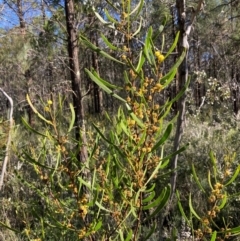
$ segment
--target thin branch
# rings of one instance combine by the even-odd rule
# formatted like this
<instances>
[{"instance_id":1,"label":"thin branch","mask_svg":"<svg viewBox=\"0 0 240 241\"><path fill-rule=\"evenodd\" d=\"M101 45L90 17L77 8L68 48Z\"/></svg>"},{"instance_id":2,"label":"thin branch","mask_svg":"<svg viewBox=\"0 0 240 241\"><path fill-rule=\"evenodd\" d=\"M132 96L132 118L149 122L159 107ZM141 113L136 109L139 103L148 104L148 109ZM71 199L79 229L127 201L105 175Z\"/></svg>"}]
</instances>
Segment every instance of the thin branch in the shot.
<instances>
[{"instance_id":1,"label":"thin branch","mask_svg":"<svg viewBox=\"0 0 240 241\"><path fill-rule=\"evenodd\" d=\"M239 18L240 16L240 15L236 15L236 16L229 17L228 20L232 20L236 18Z\"/></svg>"},{"instance_id":2,"label":"thin branch","mask_svg":"<svg viewBox=\"0 0 240 241\"><path fill-rule=\"evenodd\" d=\"M231 4L238 1L239 0L232 0L232 1L218 5L212 9L208 10L211 12L214 11L219 8L230 5Z\"/></svg>"},{"instance_id":3,"label":"thin branch","mask_svg":"<svg viewBox=\"0 0 240 241\"><path fill-rule=\"evenodd\" d=\"M199 107L199 111L201 109L204 104L206 97L205 95L203 98L202 96L202 101Z\"/></svg>"},{"instance_id":4,"label":"thin branch","mask_svg":"<svg viewBox=\"0 0 240 241\"><path fill-rule=\"evenodd\" d=\"M13 101L11 97L1 88L0 89L0 90L5 96L9 101L10 102L10 106L9 123L9 130L8 139L6 147L6 152L5 157L3 163L1 175L0 180L0 192L2 189L4 178L4 176L6 172L6 169L9 158L10 151L11 137L11 132L13 125Z\"/></svg>"}]
</instances>

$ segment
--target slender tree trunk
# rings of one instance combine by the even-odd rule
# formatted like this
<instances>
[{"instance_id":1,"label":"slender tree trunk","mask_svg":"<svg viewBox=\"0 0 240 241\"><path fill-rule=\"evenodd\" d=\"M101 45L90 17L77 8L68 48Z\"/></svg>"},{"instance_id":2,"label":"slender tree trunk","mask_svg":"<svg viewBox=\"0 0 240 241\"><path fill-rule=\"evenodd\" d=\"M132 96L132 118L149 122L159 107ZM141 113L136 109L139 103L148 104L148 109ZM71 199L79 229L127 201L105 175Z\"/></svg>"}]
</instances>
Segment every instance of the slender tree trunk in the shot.
<instances>
[{"instance_id":1,"label":"slender tree trunk","mask_svg":"<svg viewBox=\"0 0 240 241\"><path fill-rule=\"evenodd\" d=\"M42 20L43 24L45 24L46 16L45 9L45 5L44 0L41 0L41 6Z\"/></svg>"},{"instance_id":2,"label":"slender tree trunk","mask_svg":"<svg viewBox=\"0 0 240 241\"><path fill-rule=\"evenodd\" d=\"M187 20L186 4L185 0L176 0L176 6L178 13L178 23L180 34L178 43L179 57L185 49L186 55L178 70L179 85L180 89L186 84L188 77L188 64L187 60L189 45L188 41L188 37L191 31L192 25L194 21L196 16L203 8L204 0L199 0L198 3L197 9L194 10L190 18L190 22L185 21ZM185 111L186 93L178 100L179 113L178 117L175 137L174 144L174 151L177 151L179 148L183 132L185 115ZM172 171L171 184L172 191L171 196L171 201L173 197L176 189L177 171L178 155L171 159L171 167Z\"/></svg>"},{"instance_id":3,"label":"slender tree trunk","mask_svg":"<svg viewBox=\"0 0 240 241\"><path fill-rule=\"evenodd\" d=\"M185 23L186 17L182 17L182 16L186 16L185 5L185 0L177 0L176 2L176 6L178 13L178 31L180 32L178 44L177 49L178 47L179 56L182 54L185 48L184 48L183 44L185 32ZM174 142L174 151L178 151L183 131L184 120L185 114L185 102L186 96L184 93L183 95L179 100L177 104L178 108L178 113L179 115L177 121L177 125L175 137ZM188 72L187 53L186 56L183 61L179 67L177 75L178 91L183 88L187 81L188 76ZM172 195L172 197L175 191L177 175L177 165L178 155L176 155L171 161L171 169L173 172L171 179Z\"/></svg>"},{"instance_id":4,"label":"slender tree trunk","mask_svg":"<svg viewBox=\"0 0 240 241\"><path fill-rule=\"evenodd\" d=\"M25 30L26 26L24 18L24 15L22 7L22 0L17 0L17 12L20 24L20 28L22 36L23 35L25 35Z\"/></svg>"},{"instance_id":5,"label":"slender tree trunk","mask_svg":"<svg viewBox=\"0 0 240 241\"><path fill-rule=\"evenodd\" d=\"M171 95L170 98L172 99L178 94L179 90L179 81L178 74L177 72L175 79L175 86L169 91L171 91ZM175 8L174 5L171 9L172 13L172 31L173 39L177 38L176 37L176 35L177 29L176 29L174 21L175 21ZM177 113L178 111L178 103L176 102L174 102L173 105L174 112ZM176 55L174 55L174 60L173 58L174 64L177 60L178 56ZM175 51L175 52L179 52L178 47L179 46L176 46Z\"/></svg>"},{"instance_id":6,"label":"slender tree trunk","mask_svg":"<svg viewBox=\"0 0 240 241\"><path fill-rule=\"evenodd\" d=\"M76 23L74 7L74 0L65 0L65 6L66 22L68 37L68 48L69 62L71 79L73 94L73 102L76 118L75 117L76 135L76 140L79 141L79 153L78 157L79 161L85 164L88 156L87 151L87 142L85 129L84 112L84 108L82 100L81 78L80 74L79 55L79 49L78 45Z\"/></svg>"},{"instance_id":7,"label":"slender tree trunk","mask_svg":"<svg viewBox=\"0 0 240 241\"><path fill-rule=\"evenodd\" d=\"M188 52L189 48L188 37L190 33L193 22L197 14L202 8L203 0L199 0L197 8L192 14L189 21L185 21L187 20L186 5L185 0L176 0L176 6L178 14L178 29L180 33L178 42L178 46L179 56L185 51L187 52L183 61L179 67L177 76L180 90L186 83L188 78L188 64L187 60ZM165 210L160 214L159 227L160 234L159 239L161 241L163 240L162 234L163 228L163 223L167 216L170 212L172 208L172 203L175 192L176 186L177 177L178 155L176 155L171 161L170 165L171 165L172 174L171 179L171 193L170 200ZM186 93L178 100L178 117L177 121L176 132L174 142L174 152L179 149L180 143L182 136L184 127L185 111Z\"/></svg>"},{"instance_id":8,"label":"slender tree trunk","mask_svg":"<svg viewBox=\"0 0 240 241\"><path fill-rule=\"evenodd\" d=\"M20 31L22 35L23 38L25 38L26 28L26 23L24 19L24 14L22 6L23 4L23 0L17 0L16 3L16 9L19 21ZM24 74L26 81L27 84L26 85L27 91L26 89L27 95L31 96L31 88L33 84L33 80L31 74L31 67L27 69L26 69L24 73ZM29 106L27 106L27 110L26 110L28 117L28 121L30 125L33 125L34 121L33 120L33 112L31 107Z\"/></svg>"},{"instance_id":9,"label":"slender tree trunk","mask_svg":"<svg viewBox=\"0 0 240 241\"><path fill-rule=\"evenodd\" d=\"M102 92L98 85L97 84L93 82L92 85L93 85L92 92L91 94L93 95L94 113L101 113L103 109L103 101ZM98 54L94 51L92 51L91 56L91 67L93 67L95 71L99 74L99 73ZM99 46L98 45L97 31L95 31L94 29L90 31L90 40L95 46ZM94 22L94 17L91 13L89 16L90 24ZM97 26L96 27L97 29Z\"/></svg>"}]
</instances>

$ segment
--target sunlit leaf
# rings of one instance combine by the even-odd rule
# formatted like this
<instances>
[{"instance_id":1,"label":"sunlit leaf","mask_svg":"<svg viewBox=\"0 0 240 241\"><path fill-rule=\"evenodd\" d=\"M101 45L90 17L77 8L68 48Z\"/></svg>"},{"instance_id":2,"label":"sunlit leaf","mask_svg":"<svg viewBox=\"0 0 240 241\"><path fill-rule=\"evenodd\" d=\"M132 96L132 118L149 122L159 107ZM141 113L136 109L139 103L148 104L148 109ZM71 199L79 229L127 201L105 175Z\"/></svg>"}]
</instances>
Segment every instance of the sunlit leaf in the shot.
<instances>
[{"instance_id":1,"label":"sunlit leaf","mask_svg":"<svg viewBox=\"0 0 240 241\"><path fill-rule=\"evenodd\" d=\"M111 95L117 99L123 102L126 102L126 100L125 100L115 93L111 89L107 87L105 83L97 76L95 76L92 72L87 69L85 69L85 70L91 79L102 89L107 93Z\"/></svg>"},{"instance_id":2,"label":"sunlit leaf","mask_svg":"<svg viewBox=\"0 0 240 241\"><path fill-rule=\"evenodd\" d=\"M128 241L132 240L133 232L131 228L128 232L126 239L123 241Z\"/></svg>"},{"instance_id":3,"label":"sunlit leaf","mask_svg":"<svg viewBox=\"0 0 240 241\"><path fill-rule=\"evenodd\" d=\"M133 37L138 34L141 30L142 26L142 21L143 21L141 17L140 22L138 28L132 35L132 37Z\"/></svg>"},{"instance_id":4,"label":"sunlit leaf","mask_svg":"<svg viewBox=\"0 0 240 241\"><path fill-rule=\"evenodd\" d=\"M133 202L133 201L132 199L131 205L131 212L135 219L136 218L138 217L136 210L136 207L134 206L137 206L132 204Z\"/></svg>"},{"instance_id":5,"label":"sunlit leaf","mask_svg":"<svg viewBox=\"0 0 240 241\"><path fill-rule=\"evenodd\" d=\"M54 169L51 174L51 178L53 178L54 175L58 169L58 168L60 161L61 156L61 152L58 152L57 155L56 161Z\"/></svg>"},{"instance_id":6,"label":"sunlit leaf","mask_svg":"<svg viewBox=\"0 0 240 241\"><path fill-rule=\"evenodd\" d=\"M129 16L130 16L136 12L137 10L137 13L135 17L137 17L140 12L141 12L144 2L143 0L140 0L138 4L136 6L129 14Z\"/></svg>"},{"instance_id":7,"label":"sunlit leaf","mask_svg":"<svg viewBox=\"0 0 240 241\"><path fill-rule=\"evenodd\" d=\"M96 225L94 228L94 230L95 232L99 230L102 226L102 221L100 220Z\"/></svg>"},{"instance_id":8,"label":"sunlit leaf","mask_svg":"<svg viewBox=\"0 0 240 241\"><path fill-rule=\"evenodd\" d=\"M209 156L211 161L213 165L212 166L214 174L215 180L217 177L217 168L216 164L217 162L216 157L212 150L210 150Z\"/></svg>"},{"instance_id":9,"label":"sunlit leaf","mask_svg":"<svg viewBox=\"0 0 240 241\"><path fill-rule=\"evenodd\" d=\"M156 186L156 183L153 183L151 187L148 189L144 190L145 193L148 193L153 192Z\"/></svg>"},{"instance_id":10,"label":"sunlit leaf","mask_svg":"<svg viewBox=\"0 0 240 241\"><path fill-rule=\"evenodd\" d=\"M162 163L162 159L161 162L160 160L158 164L155 168L154 171L153 171L148 179L145 184L146 185L153 179L158 172L161 167Z\"/></svg>"},{"instance_id":11,"label":"sunlit leaf","mask_svg":"<svg viewBox=\"0 0 240 241\"><path fill-rule=\"evenodd\" d=\"M164 197L167 190L166 186L162 191L160 195L152 202L149 204L143 206L143 210L150 210L148 209L153 208L160 204L161 201Z\"/></svg>"},{"instance_id":12,"label":"sunlit leaf","mask_svg":"<svg viewBox=\"0 0 240 241\"><path fill-rule=\"evenodd\" d=\"M112 17L109 13L107 9L105 9L105 13L107 18L108 18L108 20L115 24L118 24L118 21Z\"/></svg>"},{"instance_id":13,"label":"sunlit leaf","mask_svg":"<svg viewBox=\"0 0 240 241\"><path fill-rule=\"evenodd\" d=\"M79 175L77 178L80 184L81 183L82 184L90 190L92 189L91 184L87 182Z\"/></svg>"},{"instance_id":14,"label":"sunlit leaf","mask_svg":"<svg viewBox=\"0 0 240 241\"><path fill-rule=\"evenodd\" d=\"M203 187L200 182L195 169L194 165L192 163L192 172L194 179L196 182L199 188L205 193L205 191Z\"/></svg>"},{"instance_id":15,"label":"sunlit leaf","mask_svg":"<svg viewBox=\"0 0 240 241\"><path fill-rule=\"evenodd\" d=\"M124 132L128 137L132 138L131 134L128 129L124 122L122 121L121 120L120 125L121 127Z\"/></svg>"},{"instance_id":16,"label":"sunlit leaf","mask_svg":"<svg viewBox=\"0 0 240 241\"><path fill-rule=\"evenodd\" d=\"M212 233L211 240L209 241L215 241L217 236L217 231L215 231Z\"/></svg>"},{"instance_id":17,"label":"sunlit leaf","mask_svg":"<svg viewBox=\"0 0 240 241\"><path fill-rule=\"evenodd\" d=\"M110 28L115 29L114 25L110 22L105 21L97 11L96 12L94 7L92 7L93 11L95 15L100 21L102 23ZM110 21L114 19L110 17L110 14L108 19L110 20ZM107 13L108 13L106 10L106 14L108 17Z\"/></svg>"},{"instance_id":18,"label":"sunlit leaf","mask_svg":"<svg viewBox=\"0 0 240 241\"><path fill-rule=\"evenodd\" d=\"M75 111L73 106L70 102L71 117L71 121L69 127L68 132L72 132L71 131L74 125L75 121Z\"/></svg>"},{"instance_id":19,"label":"sunlit leaf","mask_svg":"<svg viewBox=\"0 0 240 241\"><path fill-rule=\"evenodd\" d=\"M227 194L225 191L225 193L222 200L221 199L221 204L218 206L220 210L221 209L224 208L227 202Z\"/></svg>"},{"instance_id":20,"label":"sunlit leaf","mask_svg":"<svg viewBox=\"0 0 240 241\"><path fill-rule=\"evenodd\" d=\"M189 207L192 214L199 220L201 220L201 219L195 211L192 205L191 193L190 192L189 199Z\"/></svg>"},{"instance_id":21,"label":"sunlit leaf","mask_svg":"<svg viewBox=\"0 0 240 241\"><path fill-rule=\"evenodd\" d=\"M148 220L157 216L157 215L164 207L167 203L169 199L171 192L171 188L169 184L166 188L165 186L165 192L163 198L162 197L161 201L157 207L149 216L146 220Z\"/></svg>"},{"instance_id":22,"label":"sunlit leaf","mask_svg":"<svg viewBox=\"0 0 240 241\"><path fill-rule=\"evenodd\" d=\"M236 235L237 233L239 236L240 232L240 226L236 227L231 229L229 229L225 232L229 232Z\"/></svg>"},{"instance_id":23,"label":"sunlit leaf","mask_svg":"<svg viewBox=\"0 0 240 241\"><path fill-rule=\"evenodd\" d=\"M142 52L143 51L140 51L139 60L138 64L136 68L136 72L139 73L142 68L143 65L145 61L145 58Z\"/></svg>"},{"instance_id":24,"label":"sunlit leaf","mask_svg":"<svg viewBox=\"0 0 240 241\"><path fill-rule=\"evenodd\" d=\"M95 203L100 209L110 213L113 212L108 209L104 207L97 201Z\"/></svg>"},{"instance_id":25,"label":"sunlit leaf","mask_svg":"<svg viewBox=\"0 0 240 241\"><path fill-rule=\"evenodd\" d=\"M208 182L209 186L211 189L212 191L213 189L213 188L211 180L211 173L209 169L208 174Z\"/></svg>"},{"instance_id":26,"label":"sunlit leaf","mask_svg":"<svg viewBox=\"0 0 240 241\"><path fill-rule=\"evenodd\" d=\"M26 98L28 103L35 114L37 114L37 116L48 124L53 125L53 123L49 120L45 119L37 110L33 105L28 94L27 93Z\"/></svg>"},{"instance_id":27,"label":"sunlit leaf","mask_svg":"<svg viewBox=\"0 0 240 241\"><path fill-rule=\"evenodd\" d=\"M231 178L224 186L227 186L234 182L237 177L238 177L240 169L240 164L235 171Z\"/></svg>"},{"instance_id":28,"label":"sunlit leaf","mask_svg":"<svg viewBox=\"0 0 240 241\"><path fill-rule=\"evenodd\" d=\"M180 32L177 32L174 42L170 48L165 56L166 59L173 51L176 47L178 42Z\"/></svg>"},{"instance_id":29,"label":"sunlit leaf","mask_svg":"<svg viewBox=\"0 0 240 241\"><path fill-rule=\"evenodd\" d=\"M100 49L100 48L93 44L85 37L81 35L80 37L81 41L91 49L96 52L111 60L124 65L126 64L113 57L104 51Z\"/></svg>"},{"instance_id":30,"label":"sunlit leaf","mask_svg":"<svg viewBox=\"0 0 240 241\"><path fill-rule=\"evenodd\" d=\"M108 40L101 32L101 37L106 45L111 49L114 50L116 50L119 49L110 42Z\"/></svg>"},{"instance_id":31,"label":"sunlit leaf","mask_svg":"<svg viewBox=\"0 0 240 241\"><path fill-rule=\"evenodd\" d=\"M155 196L155 191L154 191L150 193L146 198L142 200L142 203L146 203L152 201L152 200Z\"/></svg>"},{"instance_id":32,"label":"sunlit leaf","mask_svg":"<svg viewBox=\"0 0 240 241\"><path fill-rule=\"evenodd\" d=\"M154 57L152 53L151 48L152 47L151 44L152 32L152 28L150 27L147 34L145 41L144 47L144 51L143 51L145 56L147 59L149 63L149 64L154 65L155 63Z\"/></svg>"}]
</instances>

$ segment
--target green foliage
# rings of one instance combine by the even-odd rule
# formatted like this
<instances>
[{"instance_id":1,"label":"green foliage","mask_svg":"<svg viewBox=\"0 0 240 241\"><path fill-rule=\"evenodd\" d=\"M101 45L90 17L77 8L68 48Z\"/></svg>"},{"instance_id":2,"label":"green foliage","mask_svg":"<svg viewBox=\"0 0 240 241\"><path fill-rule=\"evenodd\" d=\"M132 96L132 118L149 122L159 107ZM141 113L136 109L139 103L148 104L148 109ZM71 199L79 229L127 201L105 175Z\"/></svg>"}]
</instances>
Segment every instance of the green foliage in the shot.
<instances>
[{"instance_id":1,"label":"green foliage","mask_svg":"<svg viewBox=\"0 0 240 241\"><path fill-rule=\"evenodd\" d=\"M70 104L71 118L65 118L66 114L63 110L63 106L61 98L57 101L48 100L44 105L43 111L38 111L27 95L28 103L35 114L42 123L42 127L34 128L23 118L23 124L36 138L35 146L30 145L16 152L20 160L28 166L32 177L28 177L20 170L15 173L28 191L34 193L35 198L31 202L30 212L36 221L33 229L30 220L24 220L25 227L21 234L29 239L56 239L61 237L65 240L89 240L93 238L97 240L148 240L154 232L156 227L155 218L167 203L171 192L170 185L166 185L161 191L156 185L158 176L168 172L166 168L172 156L183 151L184 147L176 153L165 155L163 150L164 144L170 136L173 125L170 121L165 130L163 123L170 110L172 103L180 97L186 87L172 101L168 101L160 106L155 98L173 81L177 69L184 56L181 57L166 75L162 77L162 62L166 59L155 47L152 38L152 29L150 28L146 37L144 47L138 58L133 61L122 54L121 58L126 66L125 77L125 90L128 96L124 99L114 92L119 88L105 81L94 71L85 69L91 79L109 94L123 102L123 107L119 108L117 116L112 118L107 115L107 125L111 127L106 129L96 124L87 132L89 157L86 163L79 162L77 157L80 151L77 147L79 140L74 140L74 130L73 125L75 118L74 109ZM142 3L132 10L127 6L128 12L122 19L129 22L128 27L131 23L131 17L138 13ZM107 58L114 59L92 44L85 38L81 38L89 48L102 54ZM151 73L145 73L143 67L148 63L152 68ZM148 233L143 232L145 226L152 223ZM130 47L123 46L123 52L131 52ZM174 49L177 43L177 38L170 50ZM121 31L125 31L123 24ZM132 40L127 38L128 43Z\"/></svg>"},{"instance_id":2,"label":"green foliage","mask_svg":"<svg viewBox=\"0 0 240 241\"><path fill-rule=\"evenodd\" d=\"M239 167L237 163L239 135L237 129L215 129L198 122L196 127L188 123L184 142L190 144L186 152L186 145L173 154L171 150L172 144L171 140L176 118L170 119L172 105L185 93L190 81L170 100L162 101L163 91L173 83L179 66L185 57L185 52L170 67L164 68L178 41L178 33L175 39L166 43L163 36L160 45L157 41L170 14L167 8L156 9L155 16L162 20L156 32L152 26L143 31L144 21L141 15L145 2L141 0L135 6L135 1L123 1L119 8L110 3L111 8L104 10L104 18L91 6L87 8L88 13L94 14L103 26L116 32L122 39L118 44L105 34L101 33L102 42L98 46L90 41L83 33L79 34L79 44L84 44L88 49L121 66L124 72L117 74L123 79L120 87L101 76L104 71L85 68L86 75L106 93L121 103L116 113L112 114L105 113L104 121L88 120L86 134L87 138L88 160L84 163L78 161L81 150L81 140L75 140L75 111L72 104L67 103L68 99L51 95L51 99L42 101L42 107L27 95L27 101L36 118L36 123L31 124L23 117L21 127L16 128L13 146L14 157L6 187L6 197L1 198L0 232L5 231L4 240L127 240L159 240L158 225L158 217L168 204L171 191L168 178L171 172L168 168L170 159L175 155L181 153L178 169L179 178L177 195L180 214L176 212L177 219L183 217L192 232L192 240L219 240L232 239L240 234L238 218L239 208ZM49 20L44 22L43 31L32 43L37 50L41 49L46 51L46 55L51 60L54 54L55 33L60 33L56 28L56 24ZM228 100L230 91L216 79L203 80L208 90L206 97L206 104L220 104L220 99ZM17 60L21 62L23 73L29 66L26 58L30 45L14 36L14 49L7 45L7 50L17 54ZM168 236L168 240L176 240L181 230L180 225L175 224ZM4 148L7 131L1 121L0 126L0 148ZM51 19L63 22L63 9L58 9ZM112 7L121 15L117 21L111 14ZM196 83L207 77L196 73ZM230 139L231 145L223 147L219 145ZM4 60L7 51L2 51L0 58ZM166 45L168 49L165 54L161 53ZM3 38L2 44L7 44L7 38ZM141 43L140 49L135 42ZM158 16L162 10L164 16ZM103 49L102 44L108 48Z\"/></svg>"},{"instance_id":3,"label":"green foliage","mask_svg":"<svg viewBox=\"0 0 240 241\"><path fill-rule=\"evenodd\" d=\"M188 218L185 213L181 204L180 200L180 196L178 193L178 204L181 212L183 216L195 232L195 238L207 240L211 238L211 240L224 240L228 239L232 236L239 235L240 233L240 227L235 227L230 217L225 216L228 203L230 203L231 193L230 195L228 186L234 183L238 175L240 166L238 166L235 171L232 169L233 165L234 156L226 156L226 159L224 161L223 171L217 167L217 160L213 152L210 151L209 155L211 163L212 163L211 168L208 172L207 177L208 183L208 187L204 188L199 181L195 169L193 172L193 177L197 182L203 194L203 197L206 204L205 209L201 210L201 214L197 213L193 206L192 199L193 194L190 193L189 197L189 201L190 217ZM194 223L194 219L197 219L200 223L196 226ZM192 167L194 169L194 164Z\"/></svg>"},{"instance_id":4,"label":"green foliage","mask_svg":"<svg viewBox=\"0 0 240 241\"><path fill-rule=\"evenodd\" d=\"M169 101L161 107L148 98L162 91L162 86L158 83L159 79L153 80L146 78L142 85L137 88L131 88L126 91L132 94L132 100L129 96L126 101L126 112L120 107L116 118L108 118L108 125L113 127L106 130L94 125L95 133L90 132L88 137L89 151L90 155L87 163L79 163L77 157L79 150L76 150L77 143L72 134L75 115L73 109L70 104L71 118L66 119L62 108L63 104L60 98L58 104L48 100L44 107L44 113L40 113L33 105L29 97L27 99L34 112L43 123L42 131L33 128L23 119L24 124L34 135L38 136L36 147L30 145L17 153L21 161L28 164L34 178L32 182L24 176L20 170L17 175L27 189L34 191L36 201L32 200L32 204L30 212L34 214L34 218L39 220L38 225L33 231L28 219L23 234L30 239L37 238L45 239L46 237L55 238L60 236L74 240L90 237L95 237L99 240L109 239L114 240L129 240L134 235L134 241L144 237L142 228L146 222L153 220L166 204L170 195L170 188L168 184L159 194L156 188L155 181L159 174L163 172L167 166L170 155L165 157L163 153L163 145L169 137L172 129L171 122L164 131L163 122L166 115L165 110L169 111ZM101 86L108 85L99 78L94 79ZM154 231L154 225L152 230L145 236L146 241ZM91 175L84 175L90 171Z\"/></svg>"},{"instance_id":5,"label":"green foliage","mask_svg":"<svg viewBox=\"0 0 240 241\"><path fill-rule=\"evenodd\" d=\"M187 166L184 164L179 167L179 179L178 206L182 216L184 217L188 225L191 229L195 239L208 240L238 240L236 236L239 236L239 223L237 217L239 213L239 199L235 197L239 196L239 166L238 162L239 154L236 137L237 136L233 126L230 130L221 128L217 126L209 128L206 123L201 123L195 118L188 118L188 128L184 136L185 141L192 141L188 149L183 155L184 160L188 161L189 165ZM182 189L185 185L185 190Z\"/></svg>"},{"instance_id":6,"label":"green foliage","mask_svg":"<svg viewBox=\"0 0 240 241\"><path fill-rule=\"evenodd\" d=\"M9 130L9 124L8 122L3 120L4 119L0 119L0 150L3 149L6 144Z\"/></svg>"}]
</instances>

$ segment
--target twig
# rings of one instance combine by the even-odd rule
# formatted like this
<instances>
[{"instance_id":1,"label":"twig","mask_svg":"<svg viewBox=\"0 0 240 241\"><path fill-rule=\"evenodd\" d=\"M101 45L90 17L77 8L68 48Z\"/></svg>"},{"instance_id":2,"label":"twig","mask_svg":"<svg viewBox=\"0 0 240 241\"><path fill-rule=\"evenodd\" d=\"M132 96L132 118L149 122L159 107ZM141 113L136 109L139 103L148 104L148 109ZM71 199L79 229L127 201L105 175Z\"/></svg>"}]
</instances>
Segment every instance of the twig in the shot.
<instances>
[{"instance_id":1,"label":"twig","mask_svg":"<svg viewBox=\"0 0 240 241\"><path fill-rule=\"evenodd\" d=\"M201 105L199 107L199 111L201 108L204 104L206 97L205 95L202 99Z\"/></svg>"},{"instance_id":2,"label":"twig","mask_svg":"<svg viewBox=\"0 0 240 241\"><path fill-rule=\"evenodd\" d=\"M11 132L13 125L13 101L11 97L1 88L0 89L0 90L6 97L9 101L10 102L10 106L9 123L9 130L8 139L6 147L6 152L5 157L3 163L1 174L0 181L0 192L2 189L3 183L7 165L9 159L9 155L11 140Z\"/></svg>"}]
</instances>

